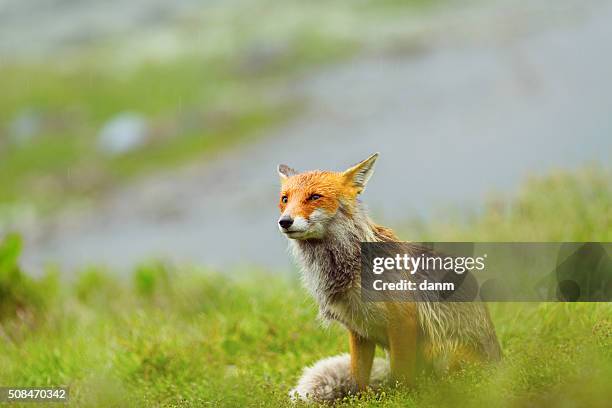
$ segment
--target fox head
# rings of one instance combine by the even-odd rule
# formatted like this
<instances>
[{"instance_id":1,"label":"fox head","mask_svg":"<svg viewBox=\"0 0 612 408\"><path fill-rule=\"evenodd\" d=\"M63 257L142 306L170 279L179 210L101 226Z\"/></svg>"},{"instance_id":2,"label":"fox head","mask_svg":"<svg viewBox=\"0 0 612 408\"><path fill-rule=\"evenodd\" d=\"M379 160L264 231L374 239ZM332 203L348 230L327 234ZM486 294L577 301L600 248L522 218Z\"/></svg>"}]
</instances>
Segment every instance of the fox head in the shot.
<instances>
[{"instance_id":1,"label":"fox head","mask_svg":"<svg viewBox=\"0 0 612 408\"><path fill-rule=\"evenodd\" d=\"M279 206L281 214L278 222L279 230L289 238L298 240L317 239L324 238L338 211L341 207L346 209L350 212L357 204L357 196L363 191L374 170L374 165L378 157L378 152L343 172L322 171L318 170L300 173L287 166L282 164L277 167L281 182Z\"/></svg>"}]
</instances>

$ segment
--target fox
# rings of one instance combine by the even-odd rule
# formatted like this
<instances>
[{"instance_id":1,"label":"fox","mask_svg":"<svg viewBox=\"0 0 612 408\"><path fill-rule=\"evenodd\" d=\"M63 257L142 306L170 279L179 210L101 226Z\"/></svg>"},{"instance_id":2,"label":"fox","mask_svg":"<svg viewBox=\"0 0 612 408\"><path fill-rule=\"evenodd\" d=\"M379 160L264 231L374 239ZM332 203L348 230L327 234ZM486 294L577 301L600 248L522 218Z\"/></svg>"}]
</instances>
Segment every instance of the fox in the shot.
<instances>
[{"instance_id":1,"label":"fox","mask_svg":"<svg viewBox=\"0 0 612 408\"><path fill-rule=\"evenodd\" d=\"M289 396L293 401L316 402L331 402L349 395L356 395L369 389L376 391L388 384L398 384L404 387L414 387L418 374L424 370L431 370L435 373L445 373L461 367L466 363L483 363L501 360L502 352L486 304L482 302L424 302L420 301L374 302L364 299L361 289L361 242L398 242L398 238L392 229L373 223L359 197L372 177L379 154L375 153L344 171L339 172L318 170L299 172L282 163L277 168L280 179L280 191L278 228L288 239L290 251L300 267L302 283L318 304L320 319L324 322L337 322L348 331L349 353L326 358L305 369ZM386 358L374 357L377 345L385 351Z\"/></svg>"}]
</instances>

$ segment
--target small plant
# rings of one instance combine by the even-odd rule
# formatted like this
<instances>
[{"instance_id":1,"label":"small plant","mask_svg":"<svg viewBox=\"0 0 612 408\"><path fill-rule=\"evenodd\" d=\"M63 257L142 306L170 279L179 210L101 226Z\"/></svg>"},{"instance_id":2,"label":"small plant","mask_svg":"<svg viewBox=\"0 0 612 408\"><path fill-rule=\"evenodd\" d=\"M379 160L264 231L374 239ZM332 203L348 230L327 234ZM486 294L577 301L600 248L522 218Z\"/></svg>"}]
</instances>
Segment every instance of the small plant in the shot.
<instances>
[{"instance_id":1,"label":"small plant","mask_svg":"<svg viewBox=\"0 0 612 408\"><path fill-rule=\"evenodd\" d=\"M43 309L47 301L52 298L55 291L55 285L50 282L51 277L38 282L25 274L19 265L18 261L22 246L22 241L20 236L16 234L8 234L0 243L0 321L12 318L31 314L35 312Z\"/></svg>"},{"instance_id":2,"label":"small plant","mask_svg":"<svg viewBox=\"0 0 612 408\"><path fill-rule=\"evenodd\" d=\"M133 278L135 289L138 294L145 297L151 297L161 291L168 291L170 280L168 267L162 262L158 261L140 265L135 271Z\"/></svg>"}]
</instances>

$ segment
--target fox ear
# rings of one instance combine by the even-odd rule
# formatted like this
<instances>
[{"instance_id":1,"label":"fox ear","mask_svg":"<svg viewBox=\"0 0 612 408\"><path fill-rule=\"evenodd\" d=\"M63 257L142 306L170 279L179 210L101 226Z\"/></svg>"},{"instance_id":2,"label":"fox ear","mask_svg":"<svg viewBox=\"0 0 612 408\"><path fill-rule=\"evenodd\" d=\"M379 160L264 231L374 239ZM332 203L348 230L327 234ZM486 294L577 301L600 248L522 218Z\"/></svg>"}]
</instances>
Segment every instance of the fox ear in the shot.
<instances>
[{"instance_id":1,"label":"fox ear","mask_svg":"<svg viewBox=\"0 0 612 408\"><path fill-rule=\"evenodd\" d=\"M279 175L281 179L282 182L292 176L297 174L297 171L284 164L279 164L277 170Z\"/></svg>"},{"instance_id":2,"label":"fox ear","mask_svg":"<svg viewBox=\"0 0 612 408\"><path fill-rule=\"evenodd\" d=\"M346 180L353 185L357 189L357 193L363 192L368 181L372 175L374 171L374 165L380 153L375 153L371 155L371 156L355 165L342 173Z\"/></svg>"}]
</instances>

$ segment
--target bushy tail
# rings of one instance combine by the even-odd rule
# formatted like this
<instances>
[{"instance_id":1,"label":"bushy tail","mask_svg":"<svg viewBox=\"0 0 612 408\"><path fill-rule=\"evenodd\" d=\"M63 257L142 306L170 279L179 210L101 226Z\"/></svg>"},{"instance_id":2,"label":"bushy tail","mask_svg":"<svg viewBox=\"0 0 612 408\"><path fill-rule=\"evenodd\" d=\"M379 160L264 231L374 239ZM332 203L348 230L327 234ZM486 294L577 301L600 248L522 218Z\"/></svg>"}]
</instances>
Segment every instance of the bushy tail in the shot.
<instances>
[{"instance_id":1,"label":"bushy tail","mask_svg":"<svg viewBox=\"0 0 612 408\"><path fill-rule=\"evenodd\" d=\"M289 395L293 401L314 401L318 402L333 401L344 397L350 394L354 395L357 391L357 387L355 382L351 373L351 363L349 354L344 354L320 360L313 365L305 368L301 377L296 387L290 391ZM370 381L370 387L375 390L381 387L388 377L389 369L389 364L384 358L375 358L372 369Z\"/></svg>"}]
</instances>

